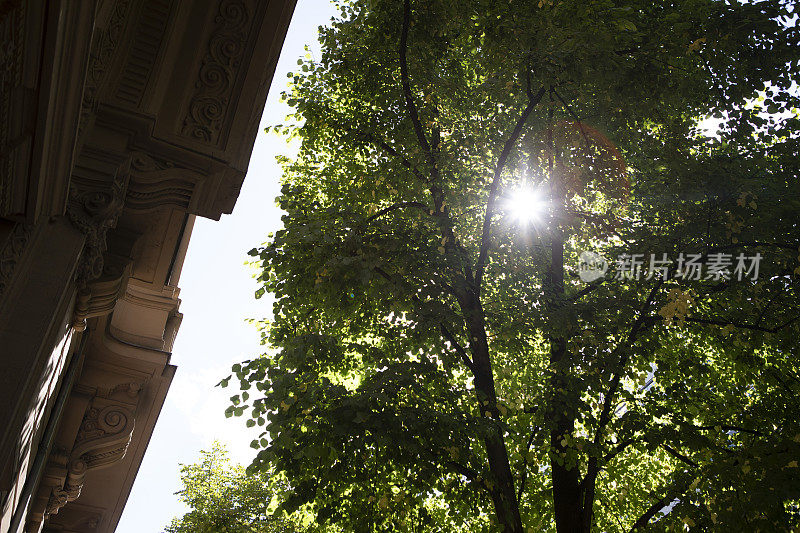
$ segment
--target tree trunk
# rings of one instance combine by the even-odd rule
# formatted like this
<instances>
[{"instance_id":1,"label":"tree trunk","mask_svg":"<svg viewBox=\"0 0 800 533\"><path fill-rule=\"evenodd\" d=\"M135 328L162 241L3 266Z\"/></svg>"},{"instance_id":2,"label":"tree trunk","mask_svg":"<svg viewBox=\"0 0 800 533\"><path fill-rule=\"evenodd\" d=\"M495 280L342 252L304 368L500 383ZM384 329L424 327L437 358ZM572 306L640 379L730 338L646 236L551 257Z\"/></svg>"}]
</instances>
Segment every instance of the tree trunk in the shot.
<instances>
[{"instance_id":1,"label":"tree trunk","mask_svg":"<svg viewBox=\"0 0 800 533\"><path fill-rule=\"evenodd\" d=\"M591 530L590 519L585 521L578 464L568 465L563 454L568 450L574 431L579 394L572 373L575 367L567 349L567 324L557 322L568 319L563 312L565 301L564 272L564 238L561 220L566 200L565 187L553 167L557 156L553 135L553 89L551 85L550 90L551 107L548 112L547 146L549 151L548 170L550 189L550 199L553 211L552 222L551 262L548 274L542 285L550 319L550 368L553 373L550 382L552 393L547 413L552 423L550 439L551 447L551 475L555 522L558 533L585 533Z\"/></svg>"},{"instance_id":2,"label":"tree trunk","mask_svg":"<svg viewBox=\"0 0 800 533\"><path fill-rule=\"evenodd\" d=\"M497 518L505 533L524 533L515 490L514 480L502 431L497 424L493 432L484 439L493 485L490 489ZM466 301L462 307L466 315L470 337L470 346L473 356L473 373L477 398L482 414L488 418L497 420L499 415L488 344L482 307L479 300L472 291L467 291Z\"/></svg>"},{"instance_id":3,"label":"tree trunk","mask_svg":"<svg viewBox=\"0 0 800 533\"><path fill-rule=\"evenodd\" d=\"M550 336L550 360L551 368L554 373L551 380L552 398L549 408L553 423L551 431L551 471L554 508L556 526L558 533L582 533L590 530L590 523L584 523L583 505L580 485L580 474L578 465L567 465L563 462L562 455L568 448L568 442L563 441L573 435L576 415L575 408L576 393L573 380L569 378L573 366L567 359L566 339L561 334ZM563 240L556 230L551 248L551 268L544 288L552 316L564 316L559 312L563 306L564 293L563 264ZM552 324L556 330L564 324Z\"/></svg>"}]
</instances>

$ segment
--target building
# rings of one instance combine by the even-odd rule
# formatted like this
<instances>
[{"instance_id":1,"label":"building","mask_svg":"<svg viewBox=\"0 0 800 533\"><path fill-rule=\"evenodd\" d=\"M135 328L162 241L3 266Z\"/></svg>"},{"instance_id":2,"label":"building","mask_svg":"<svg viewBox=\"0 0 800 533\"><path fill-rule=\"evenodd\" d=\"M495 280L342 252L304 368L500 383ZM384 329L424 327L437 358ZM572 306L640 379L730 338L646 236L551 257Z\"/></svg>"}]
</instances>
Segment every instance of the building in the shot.
<instances>
[{"instance_id":1,"label":"building","mask_svg":"<svg viewBox=\"0 0 800 533\"><path fill-rule=\"evenodd\" d=\"M170 362L170 351L181 321L178 281L196 215L216 219L233 210L248 164L267 93L294 5L294 0L0 0L0 357L0 532L112 532L119 520L176 369Z\"/></svg>"}]
</instances>

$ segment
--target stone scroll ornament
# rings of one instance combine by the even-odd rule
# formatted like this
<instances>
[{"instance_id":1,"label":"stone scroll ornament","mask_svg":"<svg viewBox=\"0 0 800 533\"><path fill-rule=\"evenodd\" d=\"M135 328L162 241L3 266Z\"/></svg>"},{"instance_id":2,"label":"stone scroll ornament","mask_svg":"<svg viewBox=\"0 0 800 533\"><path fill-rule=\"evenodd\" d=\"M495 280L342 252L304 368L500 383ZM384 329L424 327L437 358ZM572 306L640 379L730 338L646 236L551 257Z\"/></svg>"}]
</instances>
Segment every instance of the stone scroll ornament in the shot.
<instances>
[{"instance_id":1,"label":"stone scroll ornament","mask_svg":"<svg viewBox=\"0 0 800 533\"><path fill-rule=\"evenodd\" d=\"M92 470L110 466L124 458L131 440L135 423L133 407L129 404L96 396L84 415L73 449L62 458L66 465L67 474L62 486L53 488L44 513L45 519L56 513L68 503L77 499L80 495L88 472ZM138 386L131 384L127 394L135 397L139 392Z\"/></svg>"},{"instance_id":2,"label":"stone scroll ornament","mask_svg":"<svg viewBox=\"0 0 800 533\"><path fill-rule=\"evenodd\" d=\"M234 89L236 75L247 48L247 41L252 29L253 2L240 0L222 0L214 19L215 25L208 42L207 49L202 61L192 97L182 127L183 134L203 142L215 144L219 142L222 125L228 114L231 103L231 95Z\"/></svg>"}]
</instances>

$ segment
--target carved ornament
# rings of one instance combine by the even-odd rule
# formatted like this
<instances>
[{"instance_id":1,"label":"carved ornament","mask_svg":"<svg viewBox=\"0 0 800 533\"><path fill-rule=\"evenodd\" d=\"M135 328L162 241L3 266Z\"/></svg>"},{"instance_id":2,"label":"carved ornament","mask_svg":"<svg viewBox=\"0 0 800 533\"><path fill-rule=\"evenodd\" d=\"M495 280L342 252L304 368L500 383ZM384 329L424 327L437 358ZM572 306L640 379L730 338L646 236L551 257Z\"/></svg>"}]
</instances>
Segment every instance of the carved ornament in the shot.
<instances>
[{"instance_id":1,"label":"carved ornament","mask_svg":"<svg viewBox=\"0 0 800 533\"><path fill-rule=\"evenodd\" d=\"M18 223L13 228L10 234L0 248L0 297L10 283L16 267L31 237L33 226Z\"/></svg>"},{"instance_id":2,"label":"carved ornament","mask_svg":"<svg viewBox=\"0 0 800 533\"><path fill-rule=\"evenodd\" d=\"M78 131L78 139L81 139L86 127L90 116L94 113L98 91L105 79L107 72L119 43L128 14L129 0L116 0L106 27L98 29L95 39L92 44L84 88L83 99L80 113Z\"/></svg>"},{"instance_id":3,"label":"carved ornament","mask_svg":"<svg viewBox=\"0 0 800 533\"><path fill-rule=\"evenodd\" d=\"M15 88L22 84L24 48L24 33L26 14L26 2L21 0L0 1L0 117L4 117L0 121L0 214L7 213L11 210L16 156L21 147L12 147L15 134L12 130L14 122L11 118L14 114L12 97Z\"/></svg>"},{"instance_id":4,"label":"carved ornament","mask_svg":"<svg viewBox=\"0 0 800 533\"><path fill-rule=\"evenodd\" d=\"M78 331L83 331L86 326L86 320L93 317L102 316L112 312L118 299L124 295L131 270L131 260L126 257L119 257L111 253L110 259L107 254L104 260L103 273L98 279L88 282L78 289L74 311L73 326Z\"/></svg>"},{"instance_id":5,"label":"carved ornament","mask_svg":"<svg viewBox=\"0 0 800 533\"><path fill-rule=\"evenodd\" d=\"M72 224L86 236L86 241L83 258L77 274L78 287L85 287L88 282L100 278L104 270L104 253L107 249L106 237L109 229L115 226L123 207L128 178L127 172L116 172L110 183L77 178L73 176L70 187L67 213Z\"/></svg>"},{"instance_id":6,"label":"carved ornament","mask_svg":"<svg viewBox=\"0 0 800 533\"><path fill-rule=\"evenodd\" d=\"M131 163L132 173L126 196L126 207L131 209L146 210L168 205L184 209L188 209L195 190L195 186L201 175L193 171L176 166L170 161L153 157L142 152L133 152Z\"/></svg>"},{"instance_id":7,"label":"carved ornament","mask_svg":"<svg viewBox=\"0 0 800 533\"><path fill-rule=\"evenodd\" d=\"M247 47L247 43L252 24L253 3L240 0L222 0L214 20L215 26L207 43L207 50L203 58L188 109L182 124L182 133L197 140L212 144L218 144L223 124L228 114L236 76Z\"/></svg>"},{"instance_id":8,"label":"carved ornament","mask_svg":"<svg viewBox=\"0 0 800 533\"><path fill-rule=\"evenodd\" d=\"M44 514L44 520L56 513L68 503L77 499L80 495L89 471L111 465L122 459L127 451L135 427L134 406L111 398L119 389L125 391L130 398L137 398L140 388L139 384L125 384L108 391L102 391L91 403L86 411L76 438L72 451L66 454L51 456L50 462L55 466L66 464L66 474L62 485L52 489Z\"/></svg>"}]
</instances>

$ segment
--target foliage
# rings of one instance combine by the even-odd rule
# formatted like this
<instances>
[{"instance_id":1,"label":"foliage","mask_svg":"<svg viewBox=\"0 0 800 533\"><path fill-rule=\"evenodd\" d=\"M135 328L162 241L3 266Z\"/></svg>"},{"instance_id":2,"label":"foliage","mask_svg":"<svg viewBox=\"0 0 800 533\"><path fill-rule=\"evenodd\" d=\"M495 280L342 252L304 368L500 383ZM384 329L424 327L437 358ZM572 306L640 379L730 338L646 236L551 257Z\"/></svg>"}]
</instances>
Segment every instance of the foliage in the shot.
<instances>
[{"instance_id":1,"label":"foliage","mask_svg":"<svg viewBox=\"0 0 800 533\"><path fill-rule=\"evenodd\" d=\"M275 295L272 323L264 323L265 354L232 368L242 390L227 411L263 428L251 471L282 471L292 488L280 509L315 512L316 521L351 531L546 531L711 530L786 531L799 527L800 457L798 322L798 113L797 109L798 37L788 2L569 0L537 2L473 0L366 0L343 4L340 18L322 32L323 57L301 59L286 97L297 113L276 130L302 141L298 156L283 161L283 228L252 254L260 268L258 291ZM623 254L668 255L669 276L607 276L587 284L578 276L578 254L588 249L612 260ZM711 254L762 255L759 276L679 277L679 254L701 254L707 272ZM535 189L544 199L535 219L515 219L507 208L527 189ZM720 120L719 134L708 138L696 125L703 116Z\"/></svg>"},{"instance_id":2,"label":"foliage","mask_svg":"<svg viewBox=\"0 0 800 533\"><path fill-rule=\"evenodd\" d=\"M188 465L181 465L181 479L184 487L178 494L182 502L192 509L182 517L173 519L165 533L293 533L298 531L288 520L273 517L269 507L274 495L280 490L281 484L275 482L271 476L261 472L248 475L243 466L231 462L225 449L220 443L215 442L210 451L201 451L201 461Z\"/></svg>"}]
</instances>

